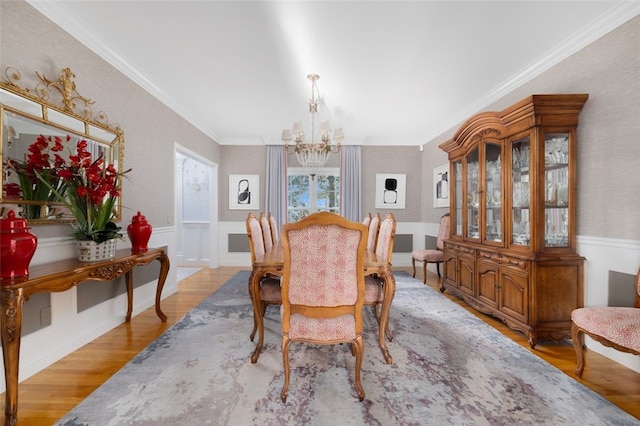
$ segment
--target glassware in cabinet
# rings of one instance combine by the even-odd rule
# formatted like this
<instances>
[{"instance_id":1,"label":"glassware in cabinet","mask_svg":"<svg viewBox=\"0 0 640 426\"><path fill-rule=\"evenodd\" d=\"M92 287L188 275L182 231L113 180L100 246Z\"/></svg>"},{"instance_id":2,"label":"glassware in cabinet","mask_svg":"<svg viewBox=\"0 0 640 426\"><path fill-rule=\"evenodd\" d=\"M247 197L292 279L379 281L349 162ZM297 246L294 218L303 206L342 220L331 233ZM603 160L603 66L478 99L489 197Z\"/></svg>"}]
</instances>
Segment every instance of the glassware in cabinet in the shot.
<instances>
[{"instance_id":1,"label":"glassware in cabinet","mask_svg":"<svg viewBox=\"0 0 640 426\"><path fill-rule=\"evenodd\" d=\"M511 184L511 245L530 246L530 202L531 198L530 189L530 138L527 134L527 136L513 140L510 145L511 153L511 161L512 165L510 178Z\"/></svg>"},{"instance_id":2,"label":"glassware in cabinet","mask_svg":"<svg viewBox=\"0 0 640 426\"><path fill-rule=\"evenodd\" d=\"M454 183L453 191L454 209L453 208L454 218L454 222L453 235L462 236L462 223L463 199L462 176L462 161L459 160L454 162L453 167L453 171L454 175L452 180Z\"/></svg>"},{"instance_id":3,"label":"glassware in cabinet","mask_svg":"<svg viewBox=\"0 0 640 426\"><path fill-rule=\"evenodd\" d=\"M467 225L466 236L469 238L478 239L479 237L480 215L479 217L480 203L479 176L479 152L477 147L466 157L466 176L467 186L466 190L467 198L467 216L466 221Z\"/></svg>"},{"instance_id":4,"label":"glassware in cabinet","mask_svg":"<svg viewBox=\"0 0 640 426\"><path fill-rule=\"evenodd\" d=\"M545 184L545 218L544 241L545 247L569 247L569 189L569 133L547 133L544 138Z\"/></svg>"},{"instance_id":5,"label":"glassware in cabinet","mask_svg":"<svg viewBox=\"0 0 640 426\"><path fill-rule=\"evenodd\" d=\"M501 159L501 145L498 143L484 143L484 192L485 214L485 230L484 237L487 241L502 242L502 196L501 173L502 168Z\"/></svg>"}]
</instances>

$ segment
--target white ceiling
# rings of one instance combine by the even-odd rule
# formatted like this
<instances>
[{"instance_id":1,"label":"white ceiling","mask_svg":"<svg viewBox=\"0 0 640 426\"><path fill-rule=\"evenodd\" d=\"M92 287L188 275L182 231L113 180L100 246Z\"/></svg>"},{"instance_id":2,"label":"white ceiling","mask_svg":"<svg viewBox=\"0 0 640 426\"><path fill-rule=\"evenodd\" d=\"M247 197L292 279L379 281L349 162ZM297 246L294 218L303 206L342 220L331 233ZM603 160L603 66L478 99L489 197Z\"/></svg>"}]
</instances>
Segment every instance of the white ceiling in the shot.
<instances>
[{"instance_id":1,"label":"white ceiling","mask_svg":"<svg viewBox=\"0 0 640 426\"><path fill-rule=\"evenodd\" d=\"M220 144L261 144L278 142L283 128L307 119L307 101L310 95L309 72L321 75L318 84L321 99L320 116L345 131L346 143L370 145L420 145L439 135L502 96L639 13L640 2L630 1L319 1L103 1L28 1L35 7Z\"/></svg>"}]
</instances>

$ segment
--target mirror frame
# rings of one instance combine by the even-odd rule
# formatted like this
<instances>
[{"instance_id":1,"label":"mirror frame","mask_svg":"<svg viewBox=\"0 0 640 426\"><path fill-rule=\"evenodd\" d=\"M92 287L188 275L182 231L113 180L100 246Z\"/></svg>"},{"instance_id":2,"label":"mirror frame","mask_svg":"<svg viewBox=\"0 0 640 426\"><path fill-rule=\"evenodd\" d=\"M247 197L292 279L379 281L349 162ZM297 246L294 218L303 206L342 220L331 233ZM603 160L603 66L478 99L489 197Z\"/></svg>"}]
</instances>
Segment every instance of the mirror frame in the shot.
<instances>
[{"instance_id":1,"label":"mirror frame","mask_svg":"<svg viewBox=\"0 0 640 426\"><path fill-rule=\"evenodd\" d=\"M13 67L7 67L4 72L4 76L0 76L0 139L0 158L2 158L2 167L0 175L0 188L4 188L7 172L4 145L10 141L9 128L5 129L5 117L7 113L14 114L40 124L58 132L64 132L77 138L93 141L104 147L106 152L105 163L117 163L117 169L123 170L124 148L124 133L119 125L109 123L107 116L104 112L93 113L91 106L96 102L80 95L76 89L75 75L70 68L62 68L60 77L56 80L50 80L36 70L37 84L32 89L19 85L22 75L19 70ZM0 217L4 217L4 210L23 204L42 205L50 208L64 205L60 202L21 200L23 199L4 199L4 191L0 191ZM47 216L46 207L39 219L27 219L28 223L38 225L68 223L75 221L72 217L60 218ZM121 195L117 198L115 222L120 221L122 216L122 180L118 180L118 189ZM16 100L14 104L8 105L9 98ZM28 112L22 104L32 106Z\"/></svg>"}]
</instances>

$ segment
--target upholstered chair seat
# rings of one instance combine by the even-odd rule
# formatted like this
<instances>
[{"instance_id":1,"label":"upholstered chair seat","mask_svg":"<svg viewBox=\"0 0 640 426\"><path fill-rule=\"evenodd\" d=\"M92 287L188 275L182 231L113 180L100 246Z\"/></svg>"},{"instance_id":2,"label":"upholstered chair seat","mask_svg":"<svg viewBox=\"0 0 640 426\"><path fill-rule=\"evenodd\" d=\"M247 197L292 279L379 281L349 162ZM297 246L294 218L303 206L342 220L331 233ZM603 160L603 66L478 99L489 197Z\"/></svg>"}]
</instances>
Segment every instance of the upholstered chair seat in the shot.
<instances>
[{"instance_id":1,"label":"upholstered chair seat","mask_svg":"<svg viewBox=\"0 0 640 426\"><path fill-rule=\"evenodd\" d=\"M640 309L631 307L590 307L574 310L571 316L572 321L579 327L589 331L590 334L600 336L617 345L640 352Z\"/></svg>"},{"instance_id":2,"label":"upholstered chair seat","mask_svg":"<svg viewBox=\"0 0 640 426\"><path fill-rule=\"evenodd\" d=\"M281 282L280 278L274 277L266 277L261 280L260 285L260 298L263 303L270 304L281 304Z\"/></svg>"},{"instance_id":3,"label":"upholstered chair seat","mask_svg":"<svg viewBox=\"0 0 640 426\"><path fill-rule=\"evenodd\" d=\"M421 249L412 251L412 257L413 277L416 277L416 262L423 262L423 281L426 285L427 271L427 263L435 263L438 276L439 278L441 276L440 269L440 265L444 260L444 255L443 251L444 247L444 241L450 237L450 215L447 213L441 217L440 222L436 245L436 249Z\"/></svg>"},{"instance_id":4,"label":"upholstered chair seat","mask_svg":"<svg viewBox=\"0 0 640 426\"><path fill-rule=\"evenodd\" d=\"M584 338L585 334L605 346L610 347L626 353L640 355L640 268L635 280L636 294L635 307L586 307L573 310L571 314L572 326L572 338L577 359L575 372L578 377L582 376L585 366L584 351L585 347Z\"/></svg>"},{"instance_id":5,"label":"upholstered chair seat","mask_svg":"<svg viewBox=\"0 0 640 426\"><path fill-rule=\"evenodd\" d=\"M293 314L290 318L290 325L289 338L300 340L314 340L318 341L351 340L356 338L355 327L355 320L353 315L344 315L333 318L314 318L305 316L301 314Z\"/></svg>"},{"instance_id":6,"label":"upholstered chair seat","mask_svg":"<svg viewBox=\"0 0 640 426\"><path fill-rule=\"evenodd\" d=\"M382 283L380 279L376 277L372 276L366 276L365 279L365 286L364 305L376 305L382 303L384 299L384 293Z\"/></svg>"},{"instance_id":7,"label":"upholstered chair seat","mask_svg":"<svg viewBox=\"0 0 640 426\"><path fill-rule=\"evenodd\" d=\"M412 251L412 256L416 261L420 261L430 263L441 263L444 259L443 255L444 255L443 251L430 249L421 249Z\"/></svg>"}]
</instances>

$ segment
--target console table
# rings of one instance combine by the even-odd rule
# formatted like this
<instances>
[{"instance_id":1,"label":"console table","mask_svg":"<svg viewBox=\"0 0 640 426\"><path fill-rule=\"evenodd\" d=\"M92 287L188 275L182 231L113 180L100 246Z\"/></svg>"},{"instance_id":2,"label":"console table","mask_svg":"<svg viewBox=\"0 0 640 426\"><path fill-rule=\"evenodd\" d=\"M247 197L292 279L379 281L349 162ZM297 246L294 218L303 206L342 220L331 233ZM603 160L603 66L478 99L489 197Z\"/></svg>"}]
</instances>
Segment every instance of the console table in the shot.
<instances>
[{"instance_id":1,"label":"console table","mask_svg":"<svg viewBox=\"0 0 640 426\"><path fill-rule=\"evenodd\" d=\"M133 301L133 267L146 265L157 259L161 265L157 286L155 302L155 310L162 322L166 322L167 318L160 308L161 294L170 266L169 258L163 248L154 248L141 253L131 253L130 249L118 250L114 259L92 262L83 262L73 259L35 266L30 268L28 277L0 280L0 321L6 389L5 398L5 425L15 425L17 421L18 376L23 304L33 294L45 292L63 292L84 281L109 281L125 274L128 305L126 317L127 323L131 320Z\"/></svg>"}]
</instances>

